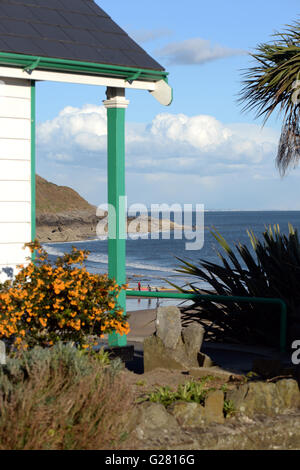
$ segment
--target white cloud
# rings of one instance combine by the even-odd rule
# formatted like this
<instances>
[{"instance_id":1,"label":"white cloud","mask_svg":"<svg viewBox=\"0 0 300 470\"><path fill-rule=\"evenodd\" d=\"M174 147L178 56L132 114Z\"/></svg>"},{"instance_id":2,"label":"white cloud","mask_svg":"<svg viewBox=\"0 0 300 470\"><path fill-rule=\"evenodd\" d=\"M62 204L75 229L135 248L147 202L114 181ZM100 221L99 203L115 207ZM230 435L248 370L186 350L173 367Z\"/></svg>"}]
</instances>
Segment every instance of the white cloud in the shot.
<instances>
[{"instance_id":1,"label":"white cloud","mask_svg":"<svg viewBox=\"0 0 300 470\"><path fill-rule=\"evenodd\" d=\"M242 50L229 48L218 44L213 44L208 40L200 38L193 38L178 42L171 43L156 51L156 55L166 59L170 65L193 65L200 64L226 57L246 54L246 52Z\"/></svg>"},{"instance_id":2,"label":"white cloud","mask_svg":"<svg viewBox=\"0 0 300 470\"><path fill-rule=\"evenodd\" d=\"M180 187L181 196L177 198L178 202L194 192L201 199L197 202L204 202L204 197L227 186L226 198L231 190L229 181L236 181L235 186L240 187L240 182L251 187L252 183L268 179L272 181L279 178L274 163L279 137L279 133L269 128L246 124L224 124L212 116L205 115L189 116L182 114L160 113L148 125L127 122L126 137L127 189L131 198L147 194L146 186L152 184L157 202L168 194L172 201ZM106 140L106 112L103 106L86 105L81 108L66 107L53 119L42 123L38 128L38 170L42 175L58 183L72 186L94 204L106 202ZM199 195L197 188L201 188Z\"/></svg>"},{"instance_id":3,"label":"white cloud","mask_svg":"<svg viewBox=\"0 0 300 470\"><path fill-rule=\"evenodd\" d=\"M163 171L178 173L184 172L189 173L200 172L207 177L216 172L220 174L239 169L240 171L254 165L263 167L267 156L274 158L279 135L271 129L265 128L261 130L259 126L244 124L224 124L213 117L207 115L189 116L182 114L161 113L157 115L149 125L135 124L128 123L126 131L126 156L128 171L152 172ZM56 160L62 163L83 165L87 167L98 166L104 168L106 161L106 112L103 106L86 105L81 108L66 107L52 120L41 124L38 129L38 148L40 153L49 160Z\"/></svg>"},{"instance_id":4,"label":"white cloud","mask_svg":"<svg viewBox=\"0 0 300 470\"><path fill-rule=\"evenodd\" d=\"M86 105L81 108L67 107L62 110L53 120L42 123L38 129L38 141L40 145L47 145L55 142L56 145L67 146L76 144L84 149L94 151L105 147L106 131L106 109L102 106L90 105Z\"/></svg>"},{"instance_id":5,"label":"white cloud","mask_svg":"<svg viewBox=\"0 0 300 470\"><path fill-rule=\"evenodd\" d=\"M162 29L143 29L131 31L130 36L138 43L143 43L153 41L173 34L171 30L164 28L160 28Z\"/></svg>"}]
</instances>

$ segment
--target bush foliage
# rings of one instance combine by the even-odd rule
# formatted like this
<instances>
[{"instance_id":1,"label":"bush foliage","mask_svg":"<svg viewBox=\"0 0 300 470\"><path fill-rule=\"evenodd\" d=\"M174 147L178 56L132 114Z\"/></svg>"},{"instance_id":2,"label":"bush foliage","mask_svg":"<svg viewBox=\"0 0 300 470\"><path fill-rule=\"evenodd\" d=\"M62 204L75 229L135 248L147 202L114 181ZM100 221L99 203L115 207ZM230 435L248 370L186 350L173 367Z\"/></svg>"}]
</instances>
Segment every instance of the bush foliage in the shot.
<instances>
[{"instance_id":1,"label":"bush foliage","mask_svg":"<svg viewBox=\"0 0 300 470\"><path fill-rule=\"evenodd\" d=\"M36 347L28 351L18 352L16 357L8 358L7 365L0 369L0 450L81 450L120 449L124 444L127 434L127 422L126 413L130 412L132 405L131 392L124 380L124 376L104 361L99 360L99 356L79 350L69 344L65 345L60 343L50 348Z\"/></svg>"},{"instance_id":2,"label":"bush foliage","mask_svg":"<svg viewBox=\"0 0 300 470\"><path fill-rule=\"evenodd\" d=\"M82 264L90 252L77 250L74 246L71 253L57 258L54 265L49 261L47 252L37 243L28 244L33 252L37 252L37 259L26 266L20 266L20 271L13 280L0 285L0 339L5 338L9 344L13 345L19 349L31 347L36 345L50 346L60 341L72 341L81 348L87 348L92 345L91 340L94 336L98 336L115 331L121 335L128 333L129 327L126 316L117 303L117 298L120 292L125 286L119 286L106 275L90 274Z\"/></svg>"}]
</instances>

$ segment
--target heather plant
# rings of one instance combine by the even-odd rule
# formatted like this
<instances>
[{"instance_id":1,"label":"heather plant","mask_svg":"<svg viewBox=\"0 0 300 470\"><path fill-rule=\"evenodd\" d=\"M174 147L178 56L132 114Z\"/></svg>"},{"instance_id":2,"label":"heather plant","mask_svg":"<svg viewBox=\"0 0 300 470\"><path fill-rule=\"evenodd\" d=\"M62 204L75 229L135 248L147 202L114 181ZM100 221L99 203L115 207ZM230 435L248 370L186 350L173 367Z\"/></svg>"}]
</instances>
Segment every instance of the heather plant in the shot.
<instances>
[{"instance_id":1,"label":"heather plant","mask_svg":"<svg viewBox=\"0 0 300 470\"><path fill-rule=\"evenodd\" d=\"M87 271L83 264L89 253L73 247L72 252L57 258L54 265L49 261L47 252L36 242L28 244L32 252L36 253L36 261L30 261L27 266L19 266L19 272L13 280L0 285L0 339L6 340L7 344L19 349L25 349L36 345L45 346L51 346L58 342L72 342L82 349L92 348L96 337L115 331L121 335L128 333L129 327L126 316L117 303L118 294L127 286L119 286L106 275L92 274Z\"/></svg>"},{"instance_id":2,"label":"heather plant","mask_svg":"<svg viewBox=\"0 0 300 470\"><path fill-rule=\"evenodd\" d=\"M27 351L19 351L14 358L9 357L6 366L0 368L0 450L79 450L120 449L124 443L124 439L127 435L127 414L132 408L132 395L123 374L110 373L110 366L106 361L102 363L94 354L86 354L70 344L59 344L49 348L36 347Z\"/></svg>"}]
</instances>

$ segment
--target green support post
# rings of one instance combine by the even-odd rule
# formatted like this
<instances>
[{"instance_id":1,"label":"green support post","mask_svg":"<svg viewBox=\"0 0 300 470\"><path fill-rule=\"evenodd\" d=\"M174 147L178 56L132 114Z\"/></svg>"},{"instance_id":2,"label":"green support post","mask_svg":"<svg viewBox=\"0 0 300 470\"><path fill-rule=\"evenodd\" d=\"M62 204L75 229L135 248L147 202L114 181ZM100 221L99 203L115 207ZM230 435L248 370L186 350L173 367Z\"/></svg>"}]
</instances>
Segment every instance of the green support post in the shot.
<instances>
[{"instance_id":1,"label":"green support post","mask_svg":"<svg viewBox=\"0 0 300 470\"><path fill-rule=\"evenodd\" d=\"M36 237L36 175L36 114L36 94L35 81L31 81L31 241L34 241ZM32 255L32 260L35 260L35 251Z\"/></svg>"},{"instance_id":2,"label":"green support post","mask_svg":"<svg viewBox=\"0 0 300 470\"><path fill-rule=\"evenodd\" d=\"M115 279L118 285L126 284L126 216L125 193L125 111L129 103L125 98L125 90L121 88L109 88L107 90L107 99L103 102L107 110L108 154L108 242L108 274L111 279ZM108 345L112 347L122 347L127 345L127 336L113 333L109 335ZM118 297L118 303L122 309L126 312L126 294L123 290Z\"/></svg>"}]
</instances>

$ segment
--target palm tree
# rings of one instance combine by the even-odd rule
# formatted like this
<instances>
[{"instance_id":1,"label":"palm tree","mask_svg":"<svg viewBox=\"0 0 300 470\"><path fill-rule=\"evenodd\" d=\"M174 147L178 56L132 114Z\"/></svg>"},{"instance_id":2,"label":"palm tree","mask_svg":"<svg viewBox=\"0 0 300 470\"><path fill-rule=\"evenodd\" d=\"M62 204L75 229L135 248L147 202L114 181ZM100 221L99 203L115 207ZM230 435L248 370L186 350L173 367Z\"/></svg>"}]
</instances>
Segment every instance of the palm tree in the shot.
<instances>
[{"instance_id":1,"label":"palm tree","mask_svg":"<svg viewBox=\"0 0 300 470\"><path fill-rule=\"evenodd\" d=\"M243 110L256 110L256 117L264 117L264 125L276 107L283 116L283 123L276 161L277 166L281 174L284 175L288 167L297 165L300 159L300 125L299 121L300 113L300 22L295 22L292 26L288 26L284 33L275 33L275 40L272 44L264 43L257 46L255 53L249 54L256 60L256 65L248 69L244 74L245 78L239 100L245 103Z\"/></svg>"}]
</instances>

